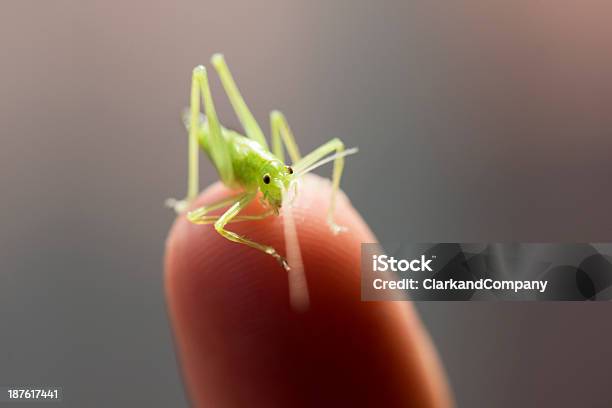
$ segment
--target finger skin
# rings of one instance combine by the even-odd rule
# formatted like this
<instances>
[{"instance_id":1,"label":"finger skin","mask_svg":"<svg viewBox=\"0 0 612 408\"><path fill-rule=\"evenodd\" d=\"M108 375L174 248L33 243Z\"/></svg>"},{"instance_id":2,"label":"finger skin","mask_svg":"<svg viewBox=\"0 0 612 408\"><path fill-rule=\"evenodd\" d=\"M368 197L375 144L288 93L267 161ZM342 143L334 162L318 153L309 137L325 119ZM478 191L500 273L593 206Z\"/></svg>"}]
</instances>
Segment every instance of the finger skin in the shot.
<instances>
[{"instance_id":1,"label":"finger skin","mask_svg":"<svg viewBox=\"0 0 612 408\"><path fill-rule=\"evenodd\" d=\"M432 345L411 305L406 302L360 302L360 244L377 240L345 196L339 196L335 220L348 228L348 232L333 236L325 221L331 188L329 181L310 175L302 182L294 211L311 301L309 310L300 314L290 308L286 273L273 258L249 247L230 242L219 235L211 225L193 225L182 215L177 218L168 238L165 262L166 295L180 363L187 389L194 406L207 407L300 407L345 406L398 407L446 407L452 404L446 381ZM281 254L285 254L281 216L260 221L231 224L227 228L260 242L274 246ZM215 201L230 193L218 183L207 189L191 208ZM257 201L246 212L255 214L263 210Z\"/></svg>"}]
</instances>

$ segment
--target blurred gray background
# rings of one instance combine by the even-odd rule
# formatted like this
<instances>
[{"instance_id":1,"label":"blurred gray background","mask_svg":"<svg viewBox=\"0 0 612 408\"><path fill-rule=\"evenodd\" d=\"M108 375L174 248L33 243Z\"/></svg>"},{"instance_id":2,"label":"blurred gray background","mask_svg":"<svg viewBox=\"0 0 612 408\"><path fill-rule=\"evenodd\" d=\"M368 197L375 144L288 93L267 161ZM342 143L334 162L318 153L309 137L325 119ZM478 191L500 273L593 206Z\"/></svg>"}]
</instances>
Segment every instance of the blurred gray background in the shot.
<instances>
[{"instance_id":1,"label":"blurred gray background","mask_svg":"<svg viewBox=\"0 0 612 408\"><path fill-rule=\"evenodd\" d=\"M186 187L186 136L178 117L188 101L190 70L217 51L224 52L245 97L265 129L269 110L279 107L287 116L304 152L335 136L361 148L360 154L349 159L342 186L382 242L420 242L439 241L612 241L611 147L612 95L611 3L607 1L346 1L180 2L130 1L119 2L8 0L0 8L0 384L50 384L63 386L67 406L186 406L163 299L162 270L164 239L174 215L162 205L166 197L183 195ZM446 366L459 407L612 406L609 369L612 358L612 306L604 303L418 303L418 307ZM238 125L215 77L212 83L221 120L230 127ZM202 170L203 185L215 180L214 170L206 163Z\"/></svg>"}]
</instances>

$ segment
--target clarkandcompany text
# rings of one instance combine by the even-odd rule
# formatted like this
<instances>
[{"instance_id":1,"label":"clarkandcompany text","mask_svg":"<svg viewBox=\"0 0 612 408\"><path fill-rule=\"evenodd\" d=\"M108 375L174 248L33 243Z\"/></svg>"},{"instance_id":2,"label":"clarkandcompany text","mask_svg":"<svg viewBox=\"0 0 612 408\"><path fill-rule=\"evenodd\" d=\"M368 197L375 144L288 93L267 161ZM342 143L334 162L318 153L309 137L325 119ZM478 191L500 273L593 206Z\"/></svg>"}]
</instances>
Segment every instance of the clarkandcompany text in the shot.
<instances>
[{"instance_id":1,"label":"clarkandcompany text","mask_svg":"<svg viewBox=\"0 0 612 408\"><path fill-rule=\"evenodd\" d=\"M510 290L515 292L536 290L541 293L545 293L548 281L538 280L494 280L489 278L473 280L456 280L452 279L444 280L438 280L434 278L427 278L422 281L422 288L427 290ZM374 289L379 290L416 290L420 289L419 280L410 278L395 280L388 280L377 278L372 281Z\"/></svg>"}]
</instances>

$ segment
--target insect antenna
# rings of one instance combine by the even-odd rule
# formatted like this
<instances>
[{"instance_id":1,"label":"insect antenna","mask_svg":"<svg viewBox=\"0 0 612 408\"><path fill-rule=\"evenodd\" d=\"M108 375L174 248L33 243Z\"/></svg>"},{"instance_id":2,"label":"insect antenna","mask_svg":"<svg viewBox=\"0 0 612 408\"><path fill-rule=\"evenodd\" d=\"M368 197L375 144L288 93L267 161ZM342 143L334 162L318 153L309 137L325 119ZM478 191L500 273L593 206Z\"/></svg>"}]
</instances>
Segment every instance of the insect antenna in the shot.
<instances>
[{"instance_id":1,"label":"insect antenna","mask_svg":"<svg viewBox=\"0 0 612 408\"><path fill-rule=\"evenodd\" d=\"M317 168L334 160L338 158L343 157L357 153L359 149L356 147L354 147L332 155L325 158L314 163L308 167L304 169L297 170L295 176L296 178L308 173Z\"/></svg>"},{"instance_id":2,"label":"insect antenna","mask_svg":"<svg viewBox=\"0 0 612 408\"><path fill-rule=\"evenodd\" d=\"M284 237L285 241L287 261L289 266L287 271L288 277L290 304L295 311L301 312L306 311L309 307L309 294L301 253L299 242L291 205L293 200L288 191L283 188L283 202L281 208L283 216Z\"/></svg>"}]
</instances>

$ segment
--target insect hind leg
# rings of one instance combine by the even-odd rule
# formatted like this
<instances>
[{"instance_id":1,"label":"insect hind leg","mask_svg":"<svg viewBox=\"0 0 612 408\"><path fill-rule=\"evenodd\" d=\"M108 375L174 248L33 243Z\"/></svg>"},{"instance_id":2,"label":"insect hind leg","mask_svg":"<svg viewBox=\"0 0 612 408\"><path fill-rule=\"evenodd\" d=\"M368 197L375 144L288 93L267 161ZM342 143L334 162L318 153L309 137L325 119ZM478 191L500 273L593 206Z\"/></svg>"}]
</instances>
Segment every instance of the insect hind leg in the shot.
<instances>
[{"instance_id":1,"label":"insect hind leg","mask_svg":"<svg viewBox=\"0 0 612 408\"><path fill-rule=\"evenodd\" d=\"M340 182L344 167L344 157L338 154L343 152L345 148L344 144L339 138L334 138L305 156L295 164L294 171L298 174L307 169L312 165L334 151L339 155L335 158L332 176L332 191L330 199L330 204L327 215L327 222L332 232L335 234L346 231L346 227L336 224L334 218L336 203L336 199L340 184Z\"/></svg>"},{"instance_id":2,"label":"insect hind leg","mask_svg":"<svg viewBox=\"0 0 612 408\"><path fill-rule=\"evenodd\" d=\"M184 120L189 133L188 148L188 185L186 199L180 200L170 198L165 201L166 206L174 209L176 213L181 213L186 210L190 202L194 200L197 196L199 191L199 155L198 132L200 128L200 101L201 97L200 92L200 85L202 78L202 67L195 67L192 73L191 91L189 112L185 116Z\"/></svg>"},{"instance_id":3,"label":"insect hind leg","mask_svg":"<svg viewBox=\"0 0 612 408\"><path fill-rule=\"evenodd\" d=\"M302 158L296 143L292 132L284 115L280 112L275 110L270 113L270 119L272 143L272 153L276 156L284 163L285 163L284 153L282 144L283 142L294 165L296 163Z\"/></svg>"},{"instance_id":4,"label":"insect hind leg","mask_svg":"<svg viewBox=\"0 0 612 408\"><path fill-rule=\"evenodd\" d=\"M211 61L219 76L232 106L248 137L256 141L266 150L268 150L268 146L263 133L260 127L247 106L240 92L226 63L223 55L217 53L212 56Z\"/></svg>"}]
</instances>

